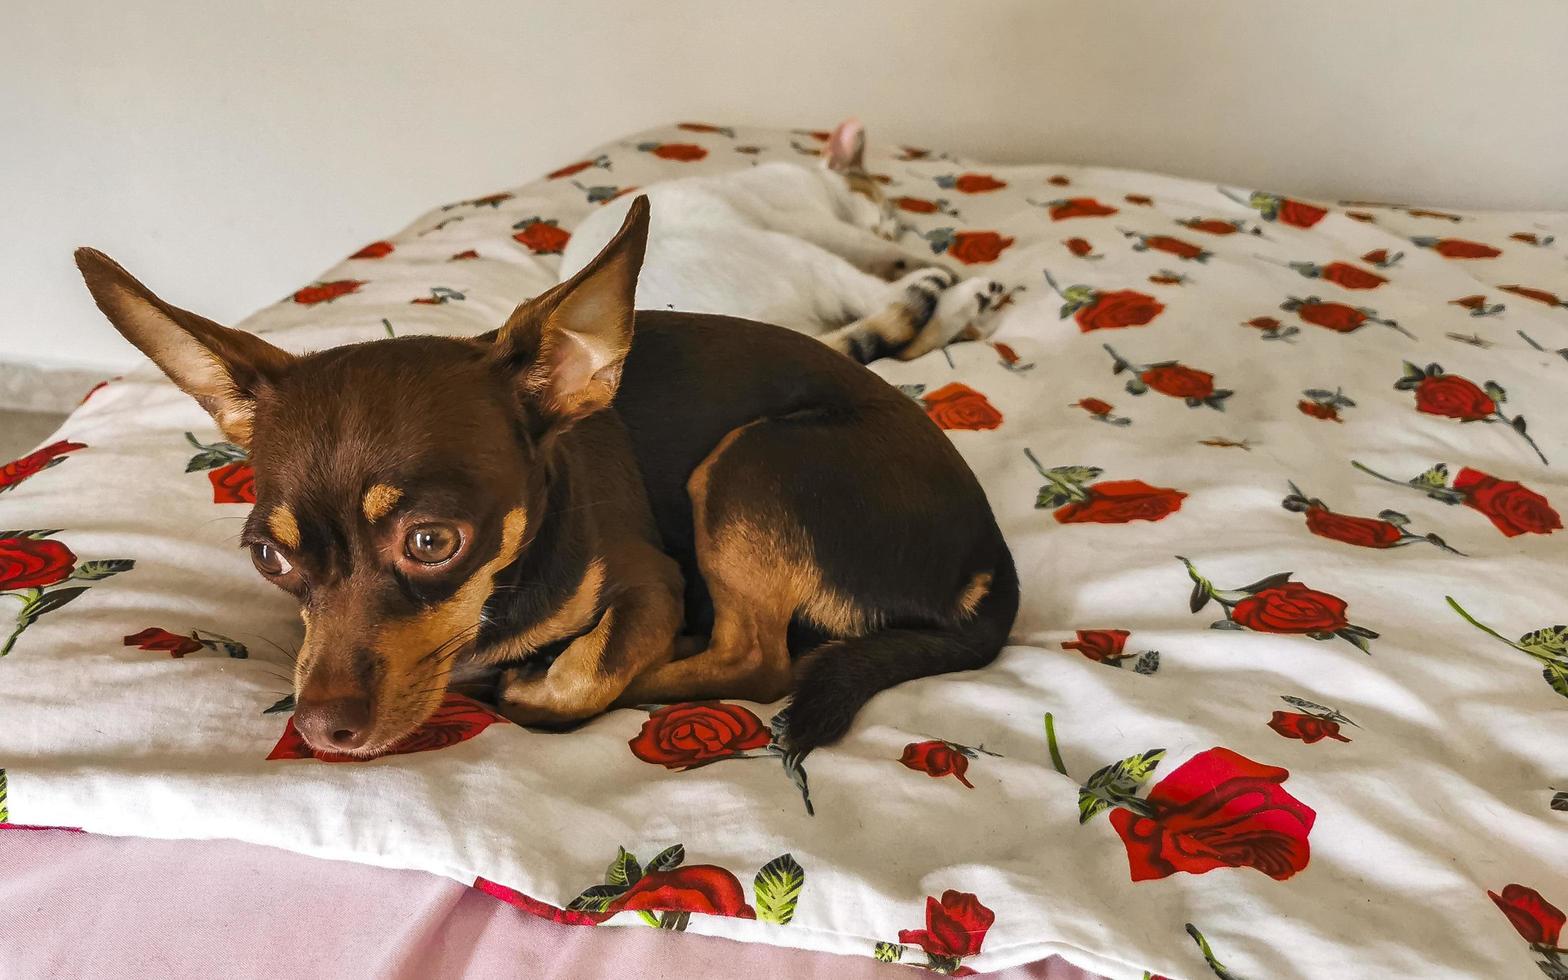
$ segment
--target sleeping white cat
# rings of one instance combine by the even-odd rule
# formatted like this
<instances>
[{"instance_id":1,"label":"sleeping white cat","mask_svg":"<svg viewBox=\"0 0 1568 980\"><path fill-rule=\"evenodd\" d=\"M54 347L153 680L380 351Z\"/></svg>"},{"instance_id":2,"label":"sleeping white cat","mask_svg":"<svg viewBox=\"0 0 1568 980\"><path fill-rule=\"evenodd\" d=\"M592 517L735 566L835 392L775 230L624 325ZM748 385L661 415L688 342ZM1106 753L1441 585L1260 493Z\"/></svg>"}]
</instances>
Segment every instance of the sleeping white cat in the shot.
<instances>
[{"instance_id":1,"label":"sleeping white cat","mask_svg":"<svg viewBox=\"0 0 1568 980\"><path fill-rule=\"evenodd\" d=\"M652 205L651 229L637 292L638 307L731 315L772 323L812 335L862 362L882 356L913 358L959 338L988 336L1005 289L993 279L958 280L954 274L896 242L902 227L863 162L864 132L857 120L842 122L825 144L819 167L777 161L730 174L687 178L655 184L644 189ZM564 252L560 278L568 278L590 261L621 225L630 197L614 200L592 214L574 232Z\"/></svg>"}]
</instances>

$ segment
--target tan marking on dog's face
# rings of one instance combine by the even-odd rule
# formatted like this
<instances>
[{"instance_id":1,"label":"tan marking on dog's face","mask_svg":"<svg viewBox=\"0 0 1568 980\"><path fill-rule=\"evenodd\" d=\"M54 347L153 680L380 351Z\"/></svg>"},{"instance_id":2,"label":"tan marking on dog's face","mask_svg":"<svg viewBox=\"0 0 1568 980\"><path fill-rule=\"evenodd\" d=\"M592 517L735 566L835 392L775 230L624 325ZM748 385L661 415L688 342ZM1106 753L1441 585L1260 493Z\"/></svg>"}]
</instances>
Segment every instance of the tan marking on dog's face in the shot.
<instances>
[{"instance_id":1,"label":"tan marking on dog's face","mask_svg":"<svg viewBox=\"0 0 1568 980\"><path fill-rule=\"evenodd\" d=\"M958 598L956 605L959 615L963 618L968 618L974 616L980 603L990 591L993 577L989 571L975 574Z\"/></svg>"},{"instance_id":2,"label":"tan marking on dog's face","mask_svg":"<svg viewBox=\"0 0 1568 980\"><path fill-rule=\"evenodd\" d=\"M364 495L362 503L362 511L366 520L372 524L389 514L403 497L403 491L391 485L378 483L369 488Z\"/></svg>"},{"instance_id":3,"label":"tan marking on dog's face","mask_svg":"<svg viewBox=\"0 0 1568 980\"><path fill-rule=\"evenodd\" d=\"M495 574L517 559L527 522L523 508L510 510L503 519L501 543L494 557L480 567L450 598L422 614L377 625L370 633L369 643L384 667L375 697L372 734L362 748L351 753L362 758L380 754L421 725L442 702L457 650L469 643L480 622L481 609L493 590ZM299 660L297 691L320 653L309 618Z\"/></svg>"},{"instance_id":4,"label":"tan marking on dog's face","mask_svg":"<svg viewBox=\"0 0 1568 980\"><path fill-rule=\"evenodd\" d=\"M286 505L279 505L272 510L268 516L267 525L275 539L286 548L297 551L300 547L301 541L299 526L291 509Z\"/></svg>"}]
</instances>

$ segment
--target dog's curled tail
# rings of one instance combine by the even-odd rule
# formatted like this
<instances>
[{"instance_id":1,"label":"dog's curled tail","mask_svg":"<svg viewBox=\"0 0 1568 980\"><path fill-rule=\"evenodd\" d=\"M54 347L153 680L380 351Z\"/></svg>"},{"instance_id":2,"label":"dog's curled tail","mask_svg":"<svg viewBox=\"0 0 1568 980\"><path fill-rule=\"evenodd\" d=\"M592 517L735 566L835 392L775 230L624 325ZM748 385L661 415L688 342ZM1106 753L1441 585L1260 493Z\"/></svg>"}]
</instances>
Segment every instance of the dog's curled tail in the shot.
<instances>
[{"instance_id":1,"label":"dog's curled tail","mask_svg":"<svg viewBox=\"0 0 1568 980\"><path fill-rule=\"evenodd\" d=\"M856 637L832 640L802 656L797 666L795 692L787 711L787 748L802 755L818 747L835 742L848 731L856 714L875 694L902 682L942 673L982 668L992 662L1005 644L1019 605L1019 583L1011 557L1004 545L992 574L991 588L980 601L973 615L951 626L924 628L887 628Z\"/></svg>"}]
</instances>

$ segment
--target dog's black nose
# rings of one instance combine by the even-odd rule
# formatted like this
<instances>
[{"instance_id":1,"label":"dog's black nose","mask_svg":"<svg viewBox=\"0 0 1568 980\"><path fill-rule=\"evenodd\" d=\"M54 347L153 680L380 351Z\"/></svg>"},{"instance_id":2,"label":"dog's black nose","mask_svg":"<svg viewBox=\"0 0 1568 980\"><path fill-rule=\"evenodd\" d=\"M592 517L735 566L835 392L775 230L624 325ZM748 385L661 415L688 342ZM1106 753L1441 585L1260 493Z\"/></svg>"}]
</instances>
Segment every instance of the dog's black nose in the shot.
<instances>
[{"instance_id":1,"label":"dog's black nose","mask_svg":"<svg viewBox=\"0 0 1568 980\"><path fill-rule=\"evenodd\" d=\"M294 716L295 727L310 745L322 750L350 751L362 747L368 739L372 725L368 698L339 698L325 701L298 704Z\"/></svg>"}]
</instances>

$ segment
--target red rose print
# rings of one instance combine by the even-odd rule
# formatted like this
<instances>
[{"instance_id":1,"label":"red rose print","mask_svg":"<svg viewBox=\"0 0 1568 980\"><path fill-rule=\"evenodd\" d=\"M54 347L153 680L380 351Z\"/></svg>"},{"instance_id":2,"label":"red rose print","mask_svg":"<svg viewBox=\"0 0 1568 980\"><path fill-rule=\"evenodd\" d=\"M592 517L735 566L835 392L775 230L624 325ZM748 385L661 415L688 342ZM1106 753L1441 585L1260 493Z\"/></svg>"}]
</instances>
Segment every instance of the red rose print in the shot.
<instances>
[{"instance_id":1,"label":"red rose print","mask_svg":"<svg viewBox=\"0 0 1568 980\"><path fill-rule=\"evenodd\" d=\"M1259 632L1279 634L1333 633L1349 626L1346 617L1347 603L1335 596L1314 590L1295 582L1287 582L1280 586L1261 590L1238 601L1230 611L1232 621L1245 628Z\"/></svg>"},{"instance_id":2,"label":"red rose print","mask_svg":"<svg viewBox=\"0 0 1568 980\"><path fill-rule=\"evenodd\" d=\"M1340 726L1337 722L1298 712L1275 711L1268 726L1285 738L1297 739L1311 745L1326 738L1347 742L1352 740L1340 734Z\"/></svg>"},{"instance_id":3,"label":"red rose print","mask_svg":"<svg viewBox=\"0 0 1568 980\"><path fill-rule=\"evenodd\" d=\"M1113 374L1129 372L1134 376L1126 384L1126 391L1138 397L1152 390L1168 396L1182 399L1191 408L1207 406L1223 412L1224 402L1234 393L1229 389L1219 389L1214 386L1214 378L1212 374L1171 361L1144 365L1139 365L1126 360L1109 345L1101 345L1113 359Z\"/></svg>"},{"instance_id":4,"label":"red rose print","mask_svg":"<svg viewBox=\"0 0 1568 980\"><path fill-rule=\"evenodd\" d=\"M939 898L926 897L926 928L922 930L900 930L899 943L918 946L930 956L950 959L977 955L981 950L984 939L995 918L994 912L982 904L974 894L948 890Z\"/></svg>"},{"instance_id":5,"label":"red rose print","mask_svg":"<svg viewBox=\"0 0 1568 980\"><path fill-rule=\"evenodd\" d=\"M1418 246L1431 248L1441 256L1451 259L1480 259L1493 258L1501 254L1501 250L1485 244L1459 239L1415 238L1411 241Z\"/></svg>"},{"instance_id":6,"label":"red rose print","mask_svg":"<svg viewBox=\"0 0 1568 980\"><path fill-rule=\"evenodd\" d=\"M929 740L906 745L899 761L909 769L925 772L934 778L952 774L965 786L972 789L973 785L965 778L969 762L967 757L944 741Z\"/></svg>"},{"instance_id":7,"label":"red rose print","mask_svg":"<svg viewBox=\"0 0 1568 980\"><path fill-rule=\"evenodd\" d=\"M570 233L550 221L534 219L521 224L521 230L513 234L513 238L536 254L547 255L561 254L570 238Z\"/></svg>"},{"instance_id":8,"label":"red rose print","mask_svg":"<svg viewBox=\"0 0 1568 980\"><path fill-rule=\"evenodd\" d=\"M952 188L964 193L983 193L997 190L1007 187L1006 182L998 180L989 174L965 173L950 179ZM939 186L950 186L939 179Z\"/></svg>"},{"instance_id":9,"label":"red rose print","mask_svg":"<svg viewBox=\"0 0 1568 980\"><path fill-rule=\"evenodd\" d=\"M1298 410L1302 413L1315 418L1343 423L1338 413L1338 409L1335 405L1309 400L1302 400L1298 402Z\"/></svg>"},{"instance_id":10,"label":"red rose print","mask_svg":"<svg viewBox=\"0 0 1568 980\"><path fill-rule=\"evenodd\" d=\"M1509 238L1530 245L1544 247L1549 245L1555 240L1554 236L1545 236L1544 238L1533 233L1526 233L1522 232L1510 234Z\"/></svg>"},{"instance_id":11,"label":"red rose print","mask_svg":"<svg viewBox=\"0 0 1568 980\"><path fill-rule=\"evenodd\" d=\"M722 127L704 123L683 122L678 124L678 128L688 132L701 133L727 133L727 127Z\"/></svg>"},{"instance_id":12,"label":"red rose print","mask_svg":"<svg viewBox=\"0 0 1568 980\"><path fill-rule=\"evenodd\" d=\"M379 241L366 246L351 256L350 259L378 259L390 254L394 251L394 245L386 241Z\"/></svg>"},{"instance_id":13,"label":"red rose print","mask_svg":"<svg viewBox=\"0 0 1568 980\"><path fill-rule=\"evenodd\" d=\"M1563 912L1542 897L1535 889L1517 884L1508 884L1500 894L1488 891L1488 895L1507 918L1522 938L1532 946L1553 948L1558 946L1562 929L1568 919Z\"/></svg>"},{"instance_id":14,"label":"red rose print","mask_svg":"<svg viewBox=\"0 0 1568 980\"><path fill-rule=\"evenodd\" d=\"M1497 404L1484 390L1470 381L1458 375L1443 374L1425 377L1416 387L1416 409L1421 412L1466 421L1485 420L1497 411Z\"/></svg>"},{"instance_id":15,"label":"red rose print","mask_svg":"<svg viewBox=\"0 0 1568 980\"><path fill-rule=\"evenodd\" d=\"M63 544L54 540L26 537L0 538L0 591L43 588L65 580L73 573L76 560L75 554Z\"/></svg>"},{"instance_id":16,"label":"red rose print","mask_svg":"<svg viewBox=\"0 0 1568 980\"><path fill-rule=\"evenodd\" d=\"M1463 554L1451 548L1436 533L1422 534L1410 530L1408 517L1393 510L1382 511L1377 518L1367 518L1335 512L1321 500L1309 497L1291 482L1291 494L1284 499L1282 506L1290 512L1304 513L1306 526L1310 532L1321 537L1360 547L1383 549L1398 547L1425 541L1454 554Z\"/></svg>"},{"instance_id":17,"label":"red rose print","mask_svg":"<svg viewBox=\"0 0 1568 980\"><path fill-rule=\"evenodd\" d=\"M1316 295L1303 299L1291 296L1281 305L1281 309L1295 313L1306 322L1340 333L1352 333L1368 322L1374 322L1397 331L1412 339L1416 338L1394 320L1379 316L1375 311L1364 307L1352 307L1345 304L1320 300ZM1309 264L1298 264L1297 269L1310 277L1321 270L1317 266Z\"/></svg>"},{"instance_id":18,"label":"red rose print","mask_svg":"<svg viewBox=\"0 0 1568 980\"><path fill-rule=\"evenodd\" d=\"M1003 251L1014 243L1015 238L1002 236L994 231L960 231L953 234L946 250L949 255L956 260L965 264L977 264L995 261Z\"/></svg>"},{"instance_id":19,"label":"red rose print","mask_svg":"<svg viewBox=\"0 0 1568 980\"><path fill-rule=\"evenodd\" d=\"M1280 329L1282 325L1278 320L1272 317L1256 317L1246 322L1244 325L1267 331L1276 331Z\"/></svg>"},{"instance_id":20,"label":"red rose print","mask_svg":"<svg viewBox=\"0 0 1568 980\"><path fill-rule=\"evenodd\" d=\"M1277 216L1279 222L1301 228L1310 228L1328 214L1327 210L1319 207L1282 197L1278 203Z\"/></svg>"},{"instance_id":21,"label":"red rose print","mask_svg":"<svg viewBox=\"0 0 1568 980\"><path fill-rule=\"evenodd\" d=\"M760 748L770 743L770 735L756 715L741 706L714 701L670 705L652 712L637 735L628 741L633 754L644 762L662 765L669 769L689 769L706 762L736 755L750 749Z\"/></svg>"},{"instance_id":22,"label":"red rose print","mask_svg":"<svg viewBox=\"0 0 1568 980\"><path fill-rule=\"evenodd\" d=\"M1114 406L1098 398L1089 397L1079 400L1076 405L1082 408L1091 415L1104 415L1108 414L1112 411Z\"/></svg>"},{"instance_id":23,"label":"red rose print","mask_svg":"<svg viewBox=\"0 0 1568 980\"><path fill-rule=\"evenodd\" d=\"M1399 390L1411 390L1415 392L1416 409L1420 412L1465 422L1500 423L1527 443L1544 465L1548 464L1547 458L1529 432L1525 418L1521 414L1510 417L1501 410L1500 403L1506 400L1506 391L1496 382L1489 379L1482 387L1461 376L1445 373L1440 365L1434 363L1422 367L1407 361L1403 365L1403 375L1393 386ZM1450 332L1453 339L1465 339ZM1540 348L1525 334L1525 339Z\"/></svg>"},{"instance_id":24,"label":"red rose print","mask_svg":"<svg viewBox=\"0 0 1568 980\"><path fill-rule=\"evenodd\" d=\"M187 654L203 650L205 645L192 637L172 633L157 627L150 627L134 634L123 637L123 645L136 647L142 650L168 652L174 659L182 658Z\"/></svg>"},{"instance_id":25,"label":"red rose print","mask_svg":"<svg viewBox=\"0 0 1568 980\"><path fill-rule=\"evenodd\" d=\"M1195 259L1202 260L1210 253L1198 246L1174 237L1159 235L1142 237L1142 243L1149 249L1169 253L1185 260Z\"/></svg>"},{"instance_id":26,"label":"red rose print","mask_svg":"<svg viewBox=\"0 0 1568 980\"><path fill-rule=\"evenodd\" d=\"M1498 286L1501 290L1534 300L1549 306L1568 306L1568 302L1563 301L1556 295L1547 291L1515 284Z\"/></svg>"},{"instance_id":27,"label":"red rose print","mask_svg":"<svg viewBox=\"0 0 1568 980\"><path fill-rule=\"evenodd\" d=\"M1402 257L1402 253L1396 253L1391 257L1387 249L1376 249L1362 255L1361 260L1382 268L1390 267Z\"/></svg>"},{"instance_id":28,"label":"red rose print","mask_svg":"<svg viewBox=\"0 0 1568 980\"><path fill-rule=\"evenodd\" d=\"M1307 322L1338 332L1347 333L1355 331L1367 321L1367 316L1359 310L1340 303L1328 302L1307 302L1298 307L1296 311L1301 318Z\"/></svg>"},{"instance_id":29,"label":"red rose print","mask_svg":"<svg viewBox=\"0 0 1568 980\"><path fill-rule=\"evenodd\" d=\"M492 724L504 721L481 704L462 695L448 692L440 705L420 727L385 751L380 755L401 755L443 749L475 737ZM367 761L360 757L312 749L298 732L291 716L286 723L283 735L269 754L266 760L311 759L332 763Z\"/></svg>"},{"instance_id":30,"label":"red rose print","mask_svg":"<svg viewBox=\"0 0 1568 980\"><path fill-rule=\"evenodd\" d=\"M1094 249L1093 244L1082 238L1072 238L1061 242L1072 255L1079 257L1088 257L1093 253Z\"/></svg>"},{"instance_id":31,"label":"red rose print","mask_svg":"<svg viewBox=\"0 0 1568 980\"><path fill-rule=\"evenodd\" d=\"M234 462L209 471L209 479L213 488L213 503L255 503L254 472L250 464L243 462Z\"/></svg>"},{"instance_id":32,"label":"red rose print","mask_svg":"<svg viewBox=\"0 0 1568 980\"><path fill-rule=\"evenodd\" d=\"M745 900L745 892L739 880L729 871L713 865L690 865L670 870L648 872L626 891L610 902L606 909L608 916L624 911L661 911L694 912L750 919L756 919L756 912Z\"/></svg>"},{"instance_id":33,"label":"red rose print","mask_svg":"<svg viewBox=\"0 0 1568 980\"><path fill-rule=\"evenodd\" d=\"M596 925L604 918L603 914L563 909L548 904L479 876L473 884L474 888L521 909L529 914L567 925Z\"/></svg>"},{"instance_id":34,"label":"red rose print","mask_svg":"<svg viewBox=\"0 0 1568 980\"><path fill-rule=\"evenodd\" d=\"M1161 270L1160 272L1149 276L1147 280L1151 283L1159 285L1181 285L1189 281L1186 276L1174 273L1168 270Z\"/></svg>"},{"instance_id":35,"label":"red rose print","mask_svg":"<svg viewBox=\"0 0 1568 980\"><path fill-rule=\"evenodd\" d=\"M366 283L359 280L339 280L319 283L300 289L292 295L293 301L302 305L314 305L325 302L330 302L342 296L355 293Z\"/></svg>"},{"instance_id":36,"label":"red rose print","mask_svg":"<svg viewBox=\"0 0 1568 980\"><path fill-rule=\"evenodd\" d=\"M894 204L902 210L907 212L924 214L937 213L942 210L941 206L935 201L909 196L902 196L894 199Z\"/></svg>"},{"instance_id":37,"label":"red rose print","mask_svg":"<svg viewBox=\"0 0 1568 980\"><path fill-rule=\"evenodd\" d=\"M993 342L991 345L996 352L1003 366L1012 371L1019 372L1029 370L1034 366L1032 362L1027 364L1021 363L1021 356L1008 344L1001 342Z\"/></svg>"},{"instance_id":38,"label":"red rose print","mask_svg":"<svg viewBox=\"0 0 1568 980\"><path fill-rule=\"evenodd\" d=\"M1475 294L1450 301L1450 305L1458 305L1469 310L1476 310L1485 306L1485 294Z\"/></svg>"},{"instance_id":39,"label":"red rose print","mask_svg":"<svg viewBox=\"0 0 1568 980\"><path fill-rule=\"evenodd\" d=\"M1154 320L1165 309L1165 305L1152 297L1133 290L1115 290L1095 292L1093 300L1079 307L1073 316L1081 332L1146 325Z\"/></svg>"},{"instance_id":40,"label":"red rose print","mask_svg":"<svg viewBox=\"0 0 1568 980\"><path fill-rule=\"evenodd\" d=\"M1064 641L1061 645L1064 650L1076 650L1092 661L1103 663L1113 662L1122 658L1125 644L1130 635L1130 631L1118 629L1109 630L1076 630L1077 639L1072 641Z\"/></svg>"},{"instance_id":41,"label":"red rose print","mask_svg":"<svg viewBox=\"0 0 1568 980\"><path fill-rule=\"evenodd\" d=\"M1306 868L1310 858L1309 837L1316 813L1282 787L1290 772L1282 768L1260 764L1226 748L1216 747L1193 757L1156 784L1146 797L1154 816L1142 816L1120 806L1110 812L1111 823L1126 846L1132 881L1159 879L1180 872L1202 874L1221 867L1250 867L1281 881Z\"/></svg>"},{"instance_id":42,"label":"red rose print","mask_svg":"<svg viewBox=\"0 0 1568 980\"><path fill-rule=\"evenodd\" d=\"M1218 236L1226 236L1238 233L1244 229L1237 222L1219 219L1189 219L1178 223L1190 229Z\"/></svg>"},{"instance_id":43,"label":"red rose print","mask_svg":"<svg viewBox=\"0 0 1568 980\"><path fill-rule=\"evenodd\" d=\"M86 448L86 444L61 440L50 444L20 458L0 466L0 492L4 492L32 476L48 468L64 461L66 454Z\"/></svg>"},{"instance_id":44,"label":"red rose print","mask_svg":"<svg viewBox=\"0 0 1568 980\"><path fill-rule=\"evenodd\" d=\"M1388 548L1398 544L1404 539L1404 532L1390 521L1339 514L1322 507L1310 507L1305 511L1307 528L1316 535L1354 545L1372 548Z\"/></svg>"},{"instance_id":45,"label":"red rose print","mask_svg":"<svg viewBox=\"0 0 1568 980\"><path fill-rule=\"evenodd\" d=\"M1052 220L1064 220L1073 218L1109 216L1118 213L1118 208L1102 204L1093 198L1073 198L1050 202L1049 210Z\"/></svg>"},{"instance_id":46,"label":"red rose print","mask_svg":"<svg viewBox=\"0 0 1568 980\"><path fill-rule=\"evenodd\" d=\"M708 151L704 148L695 144L683 143L670 143L658 145L651 150L653 155L662 159L680 162L693 162L702 159L708 155Z\"/></svg>"},{"instance_id":47,"label":"red rose print","mask_svg":"<svg viewBox=\"0 0 1568 980\"><path fill-rule=\"evenodd\" d=\"M1547 534L1563 528L1562 519L1546 498L1514 481L1500 480L1481 471L1463 467L1454 478L1453 489L1463 494L1465 504L1483 514L1506 536L1512 537L1527 533Z\"/></svg>"},{"instance_id":48,"label":"red rose print","mask_svg":"<svg viewBox=\"0 0 1568 980\"><path fill-rule=\"evenodd\" d=\"M981 393L960 382L952 382L932 392L921 397L928 416L943 430L994 430L1003 423L1003 416Z\"/></svg>"},{"instance_id":49,"label":"red rose print","mask_svg":"<svg viewBox=\"0 0 1568 980\"><path fill-rule=\"evenodd\" d=\"M1346 217L1359 222L1367 223L1371 223L1375 222L1375 216L1369 212L1361 211L1345 211Z\"/></svg>"},{"instance_id":50,"label":"red rose print","mask_svg":"<svg viewBox=\"0 0 1568 980\"><path fill-rule=\"evenodd\" d=\"M1054 175L1047 179L1046 183L1052 186L1062 187L1071 185L1070 179L1063 175Z\"/></svg>"},{"instance_id":51,"label":"red rose print","mask_svg":"<svg viewBox=\"0 0 1568 980\"><path fill-rule=\"evenodd\" d=\"M458 261L478 259L480 255L475 249L469 249L455 254L450 257L449 261Z\"/></svg>"},{"instance_id":52,"label":"red rose print","mask_svg":"<svg viewBox=\"0 0 1568 980\"><path fill-rule=\"evenodd\" d=\"M1139 480L1100 481L1085 488L1088 495L1086 500L1072 502L1055 510L1052 514L1059 523L1096 523L1119 524L1137 520L1158 521L1179 510L1187 494L1174 489L1151 486Z\"/></svg>"},{"instance_id":53,"label":"red rose print","mask_svg":"<svg viewBox=\"0 0 1568 980\"><path fill-rule=\"evenodd\" d=\"M1462 216L1455 214L1435 210L1415 208L1405 208L1406 213L1412 217L1446 220L1457 223L1463 220Z\"/></svg>"},{"instance_id":54,"label":"red rose print","mask_svg":"<svg viewBox=\"0 0 1568 980\"><path fill-rule=\"evenodd\" d=\"M590 160L573 163L558 169L547 174L547 179L559 179L575 175L591 167L595 166L595 161Z\"/></svg>"},{"instance_id":55,"label":"red rose print","mask_svg":"<svg viewBox=\"0 0 1568 980\"><path fill-rule=\"evenodd\" d=\"M1124 200L1128 203L1140 206L1152 206L1154 202L1152 198L1146 195L1138 194L1129 194L1124 196Z\"/></svg>"},{"instance_id":56,"label":"red rose print","mask_svg":"<svg viewBox=\"0 0 1568 980\"><path fill-rule=\"evenodd\" d=\"M1356 266L1341 262L1332 262L1320 268L1319 277L1347 289L1356 290L1374 289L1388 281L1387 279Z\"/></svg>"},{"instance_id":57,"label":"red rose print","mask_svg":"<svg viewBox=\"0 0 1568 980\"><path fill-rule=\"evenodd\" d=\"M1169 364L1148 368L1139 374L1139 379L1150 388L1167 396L1189 399L1205 399L1215 394L1213 374L1177 364Z\"/></svg>"}]
</instances>

